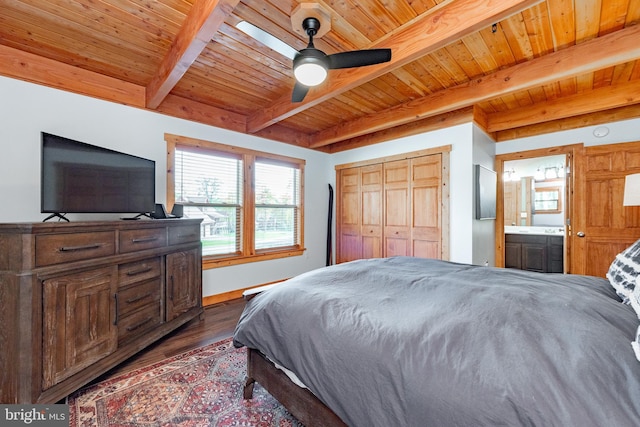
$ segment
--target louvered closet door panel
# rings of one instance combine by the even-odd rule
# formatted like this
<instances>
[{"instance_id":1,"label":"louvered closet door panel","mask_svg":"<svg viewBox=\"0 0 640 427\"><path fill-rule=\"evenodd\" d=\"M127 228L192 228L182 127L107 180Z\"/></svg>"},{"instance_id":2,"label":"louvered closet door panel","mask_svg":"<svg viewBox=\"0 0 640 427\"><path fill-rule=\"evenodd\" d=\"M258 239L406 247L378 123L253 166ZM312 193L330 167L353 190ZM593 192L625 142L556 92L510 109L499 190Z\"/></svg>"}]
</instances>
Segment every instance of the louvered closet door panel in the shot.
<instances>
[{"instance_id":1,"label":"louvered closet door panel","mask_svg":"<svg viewBox=\"0 0 640 427\"><path fill-rule=\"evenodd\" d=\"M361 224L362 258L369 258L382 257L382 184L382 164L366 166L360 168L361 178Z\"/></svg>"},{"instance_id":2,"label":"louvered closet door panel","mask_svg":"<svg viewBox=\"0 0 640 427\"><path fill-rule=\"evenodd\" d=\"M441 258L442 248L442 239L441 232L442 224L441 213L442 163L440 153L410 160L411 216L411 255L426 258Z\"/></svg>"},{"instance_id":3,"label":"louvered closet door panel","mask_svg":"<svg viewBox=\"0 0 640 427\"><path fill-rule=\"evenodd\" d=\"M341 169L338 174L337 209L337 242L338 246L337 257L337 262L340 263L362 258L361 237L361 221L360 217L361 209L361 197L360 172L359 168Z\"/></svg>"},{"instance_id":4,"label":"louvered closet door panel","mask_svg":"<svg viewBox=\"0 0 640 427\"><path fill-rule=\"evenodd\" d=\"M409 182L410 172L410 160L400 160L384 164L384 193L385 197L384 204L384 209L385 213L384 220L384 256L386 257L411 255L411 247L410 240L411 236L410 223L410 199L411 195Z\"/></svg>"}]
</instances>

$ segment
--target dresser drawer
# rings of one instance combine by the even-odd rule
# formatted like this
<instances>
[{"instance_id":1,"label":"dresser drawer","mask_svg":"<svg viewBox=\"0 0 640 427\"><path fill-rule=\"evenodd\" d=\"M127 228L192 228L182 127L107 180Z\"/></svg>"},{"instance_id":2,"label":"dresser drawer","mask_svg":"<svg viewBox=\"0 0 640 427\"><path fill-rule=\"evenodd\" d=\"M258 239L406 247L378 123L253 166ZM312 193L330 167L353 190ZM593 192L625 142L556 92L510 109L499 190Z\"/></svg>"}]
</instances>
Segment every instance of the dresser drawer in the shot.
<instances>
[{"instance_id":1,"label":"dresser drawer","mask_svg":"<svg viewBox=\"0 0 640 427\"><path fill-rule=\"evenodd\" d=\"M118 279L119 287L122 288L132 283L143 281L160 276L161 274L161 266L160 257L152 258L125 264L118 265Z\"/></svg>"},{"instance_id":2,"label":"dresser drawer","mask_svg":"<svg viewBox=\"0 0 640 427\"><path fill-rule=\"evenodd\" d=\"M201 238L200 233L200 224L193 224L191 225L184 225L180 226L170 227L169 232L169 244L174 245L192 242L199 242Z\"/></svg>"},{"instance_id":3,"label":"dresser drawer","mask_svg":"<svg viewBox=\"0 0 640 427\"><path fill-rule=\"evenodd\" d=\"M43 266L94 258L99 258L115 254L115 231L108 231L106 232L74 233L47 235L40 235L36 236L36 266Z\"/></svg>"},{"instance_id":4,"label":"dresser drawer","mask_svg":"<svg viewBox=\"0 0 640 427\"><path fill-rule=\"evenodd\" d=\"M130 313L146 305L160 301L161 289L161 278L157 278L142 282L134 286L118 291L117 296L117 318L120 319L126 316Z\"/></svg>"},{"instance_id":5,"label":"dresser drawer","mask_svg":"<svg viewBox=\"0 0 640 427\"><path fill-rule=\"evenodd\" d=\"M140 310L134 312L118 321L118 340L119 344L133 338L141 335L148 331L153 329L162 323L161 308L160 301L156 301L156 302L147 306Z\"/></svg>"},{"instance_id":6,"label":"dresser drawer","mask_svg":"<svg viewBox=\"0 0 640 427\"><path fill-rule=\"evenodd\" d=\"M125 253L147 249L151 249L166 246L167 241L166 228L154 228L152 229L124 230L120 232L119 244L120 252Z\"/></svg>"}]
</instances>

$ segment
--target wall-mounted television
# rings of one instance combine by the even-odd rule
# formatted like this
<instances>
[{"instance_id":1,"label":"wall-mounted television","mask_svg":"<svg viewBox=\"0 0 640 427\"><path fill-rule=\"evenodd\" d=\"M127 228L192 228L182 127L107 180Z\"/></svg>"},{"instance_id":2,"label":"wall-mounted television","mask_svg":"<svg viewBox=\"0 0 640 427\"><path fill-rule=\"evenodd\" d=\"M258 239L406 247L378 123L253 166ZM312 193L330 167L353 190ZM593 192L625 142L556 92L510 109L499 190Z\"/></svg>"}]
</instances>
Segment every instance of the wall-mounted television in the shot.
<instances>
[{"instance_id":1,"label":"wall-mounted television","mask_svg":"<svg viewBox=\"0 0 640 427\"><path fill-rule=\"evenodd\" d=\"M476 219L482 220L491 219L496 219L497 185L497 177L496 172L484 167L480 165L475 165L475 188L476 210Z\"/></svg>"},{"instance_id":2,"label":"wall-mounted television","mask_svg":"<svg viewBox=\"0 0 640 427\"><path fill-rule=\"evenodd\" d=\"M65 218L60 214L73 213L151 213L155 207L155 165L154 161L58 136L42 132L41 171L41 213L50 213Z\"/></svg>"}]
</instances>

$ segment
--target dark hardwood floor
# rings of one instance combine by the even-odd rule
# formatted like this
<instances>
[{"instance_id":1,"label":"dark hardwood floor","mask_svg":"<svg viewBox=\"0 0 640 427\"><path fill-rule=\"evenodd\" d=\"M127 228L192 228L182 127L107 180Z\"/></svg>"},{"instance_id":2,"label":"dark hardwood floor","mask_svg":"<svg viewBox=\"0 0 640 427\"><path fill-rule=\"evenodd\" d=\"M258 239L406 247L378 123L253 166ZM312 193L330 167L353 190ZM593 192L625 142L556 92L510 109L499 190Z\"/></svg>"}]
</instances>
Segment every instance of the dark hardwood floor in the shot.
<instances>
[{"instance_id":1,"label":"dark hardwood floor","mask_svg":"<svg viewBox=\"0 0 640 427\"><path fill-rule=\"evenodd\" d=\"M203 321L199 317L192 320L178 329L116 367L96 380L101 381L123 373L149 365L162 360L182 353L232 336L237 322L245 304L244 299L238 299L209 306L205 308Z\"/></svg>"}]
</instances>

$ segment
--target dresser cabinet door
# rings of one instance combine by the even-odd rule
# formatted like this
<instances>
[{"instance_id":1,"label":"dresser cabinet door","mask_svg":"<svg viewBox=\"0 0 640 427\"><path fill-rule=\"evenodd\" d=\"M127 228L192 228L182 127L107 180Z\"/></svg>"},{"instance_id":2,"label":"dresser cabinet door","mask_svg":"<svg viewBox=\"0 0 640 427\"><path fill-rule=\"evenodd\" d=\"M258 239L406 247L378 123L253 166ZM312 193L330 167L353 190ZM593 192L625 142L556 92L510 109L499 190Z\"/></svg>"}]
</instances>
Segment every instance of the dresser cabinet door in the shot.
<instances>
[{"instance_id":1,"label":"dresser cabinet door","mask_svg":"<svg viewBox=\"0 0 640 427\"><path fill-rule=\"evenodd\" d=\"M192 250L184 251L168 254L166 258L166 289L167 295L166 302L167 316L166 320L169 321L192 309L200 306L201 302L201 273L200 252L197 248Z\"/></svg>"},{"instance_id":2,"label":"dresser cabinet door","mask_svg":"<svg viewBox=\"0 0 640 427\"><path fill-rule=\"evenodd\" d=\"M117 346L117 328L114 324L114 297L117 287L117 269L112 266L44 280L43 285L43 301L44 305L43 328L43 389L47 389L98 361L115 351Z\"/></svg>"}]
</instances>

